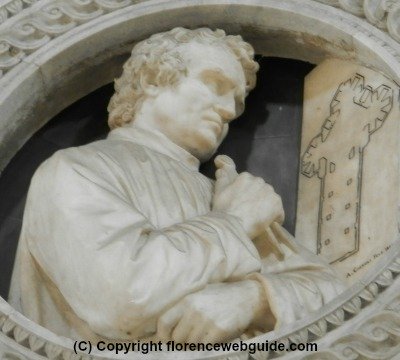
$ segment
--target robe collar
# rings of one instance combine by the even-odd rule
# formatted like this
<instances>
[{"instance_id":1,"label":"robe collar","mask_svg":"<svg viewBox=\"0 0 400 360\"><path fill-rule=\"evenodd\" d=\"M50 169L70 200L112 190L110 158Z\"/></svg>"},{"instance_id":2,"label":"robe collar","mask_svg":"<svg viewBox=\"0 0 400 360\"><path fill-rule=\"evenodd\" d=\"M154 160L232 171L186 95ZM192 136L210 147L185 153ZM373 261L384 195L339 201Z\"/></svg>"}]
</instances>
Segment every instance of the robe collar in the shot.
<instances>
[{"instance_id":1,"label":"robe collar","mask_svg":"<svg viewBox=\"0 0 400 360\"><path fill-rule=\"evenodd\" d=\"M120 127L109 132L108 139L123 139L140 145L167 156L181 163L194 170L198 170L201 162L194 156L190 154L190 153L173 142L163 134L156 130L149 131L138 127Z\"/></svg>"}]
</instances>

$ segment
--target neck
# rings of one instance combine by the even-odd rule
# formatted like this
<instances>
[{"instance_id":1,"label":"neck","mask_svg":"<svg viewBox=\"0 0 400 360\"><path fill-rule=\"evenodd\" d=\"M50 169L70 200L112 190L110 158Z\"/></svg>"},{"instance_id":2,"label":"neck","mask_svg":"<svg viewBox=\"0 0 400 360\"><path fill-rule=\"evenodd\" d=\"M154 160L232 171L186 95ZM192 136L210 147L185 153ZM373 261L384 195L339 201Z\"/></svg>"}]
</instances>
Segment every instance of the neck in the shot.
<instances>
[{"instance_id":1,"label":"neck","mask_svg":"<svg viewBox=\"0 0 400 360\"><path fill-rule=\"evenodd\" d=\"M111 131L109 137L113 138L116 137L123 138L149 148L166 155L180 162L182 162L193 168L198 169L200 162L196 157L183 148L179 146L157 129L151 128L150 129L131 124L128 126L120 127Z\"/></svg>"},{"instance_id":2,"label":"neck","mask_svg":"<svg viewBox=\"0 0 400 360\"><path fill-rule=\"evenodd\" d=\"M158 128L157 123L153 122L150 118L146 119L138 121L135 117L135 120L129 124L128 124L127 128L130 128L134 130L144 131L148 133L155 133L159 137L166 139L166 141L172 142L175 145L188 153L194 157L198 159L199 162L204 162L211 158L212 154L202 157L200 153L196 152L195 149L188 148L184 147L180 143L175 141L171 138L169 136L165 135L163 131Z\"/></svg>"}]
</instances>

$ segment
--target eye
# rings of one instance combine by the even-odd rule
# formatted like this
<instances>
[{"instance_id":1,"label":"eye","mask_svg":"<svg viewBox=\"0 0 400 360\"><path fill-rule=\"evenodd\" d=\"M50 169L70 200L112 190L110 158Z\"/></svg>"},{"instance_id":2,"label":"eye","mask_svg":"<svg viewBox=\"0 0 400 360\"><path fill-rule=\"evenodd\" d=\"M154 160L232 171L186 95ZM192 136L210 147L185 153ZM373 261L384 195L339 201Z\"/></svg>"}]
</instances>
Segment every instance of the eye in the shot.
<instances>
[{"instance_id":1,"label":"eye","mask_svg":"<svg viewBox=\"0 0 400 360\"><path fill-rule=\"evenodd\" d=\"M206 71L202 73L201 77L201 81L208 87L216 94L219 96L222 96L226 94L234 88L233 83L219 72L215 71Z\"/></svg>"}]
</instances>

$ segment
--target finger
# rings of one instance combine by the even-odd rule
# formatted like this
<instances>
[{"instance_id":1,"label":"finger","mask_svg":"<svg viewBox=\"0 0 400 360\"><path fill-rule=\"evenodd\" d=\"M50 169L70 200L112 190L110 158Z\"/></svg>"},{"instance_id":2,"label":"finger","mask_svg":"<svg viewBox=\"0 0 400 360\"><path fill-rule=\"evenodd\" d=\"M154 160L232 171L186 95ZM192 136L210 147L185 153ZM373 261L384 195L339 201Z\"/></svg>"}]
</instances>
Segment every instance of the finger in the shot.
<instances>
[{"instance_id":1,"label":"finger","mask_svg":"<svg viewBox=\"0 0 400 360\"><path fill-rule=\"evenodd\" d=\"M157 336L162 339L167 340L171 340L171 335L175 327L178 323L181 318L182 318L184 310L184 303L179 303L173 307L162 315L159 319L157 325Z\"/></svg>"},{"instance_id":2,"label":"finger","mask_svg":"<svg viewBox=\"0 0 400 360\"><path fill-rule=\"evenodd\" d=\"M281 212L274 221L278 224L281 225L284 223L285 218L285 214L282 212Z\"/></svg>"},{"instance_id":3,"label":"finger","mask_svg":"<svg viewBox=\"0 0 400 360\"><path fill-rule=\"evenodd\" d=\"M203 339L206 325L205 324L200 322L196 322L195 326L192 329L187 338L188 342L193 343L199 343Z\"/></svg>"},{"instance_id":4,"label":"finger","mask_svg":"<svg viewBox=\"0 0 400 360\"><path fill-rule=\"evenodd\" d=\"M181 343L187 342L187 339L188 335L192 330L193 326L195 326L191 312L187 313L185 313L185 315L180 319L178 323L175 327L170 338L176 342Z\"/></svg>"},{"instance_id":5,"label":"finger","mask_svg":"<svg viewBox=\"0 0 400 360\"><path fill-rule=\"evenodd\" d=\"M236 178L238 174L236 170L236 166L232 159L229 156L225 155L220 155L215 158L214 162L217 168L218 169L222 169L224 170L223 175L228 178L230 182L233 182L235 178Z\"/></svg>"},{"instance_id":6,"label":"finger","mask_svg":"<svg viewBox=\"0 0 400 360\"><path fill-rule=\"evenodd\" d=\"M236 167L234 162L229 156L225 155L218 155L214 160L214 162L217 168L220 168L225 166L229 166L234 168Z\"/></svg>"},{"instance_id":7,"label":"finger","mask_svg":"<svg viewBox=\"0 0 400 360\"><path fill-rule=\"evenodd\" d=\"M234 208L236 208L244 206L250 209L254 212L256 208L263 207L263 202L270 203L271 197L274 193L272 186L266 184L262 178L258 178L253 176L248 173L241 173L237 179L234 183L229 189L230 191L226 193L226 195L231 197L231 203ZM241 194L245 194L245 196L240 196ZM225 195L225 193L221 194Z\"/></svg>"},{"instance_id":8,"label":"finger","mask_svg":"<svg viewBox=\"0 0 400 360\"><path fill-rule=\"evenodd\" d=\"M266 227L265 232L265 238L270 246L272 252L277 256L278 260L282 261L284 258L284 251L279 242L272 228L270 227Z\"/></svg>"},{"instance_id":9,"label":"finger","mask_svg":"<svg viewBox=\"0 0 400 360\"><path fill-rule=\"evenodd\" d=\"M285 245L291 250L294 252L298 252L297 247L291 234L285 230L282 226L274 222L271 226L272 229L279 242Z\"/></svg>"},{"instance_id":10,"label":"finger","mask_svg":"<svg viewBox=\"0 0 400 360\"><path fill-rule=\"evenodd\" d=\"M203 333L201 341L203 343L211 343L222 342L228 340L237 334L230 334L227 332L215 326L211 326Z\"/></svg>"},{"instance_id":11,"label":"finger","mask_svg":"<svg viewBox=\"0 0 400 360\"><path fill-rule=\"evenodd\" d=\"M285 219L285 213L283 207L282 198L278 195L276 193L275 198L275 207L277 210L277 215L274 221L281 225L282 225Z\"/></svg>"},{"instance_id":12,"label":"finger","mask_svg":"<svg viewBox=\"0 0 400 360\"><path fill-rule=\"evenodd\" d=\"M202 316L197 316L192 319L192 321L194 325L192 329L187 338L189 342L193 343L200 342L204 337L205 333L207 330L209 321L204 321L204 317L203 319Z\"/></svg>"},{"instance_id":13,"label":"finger","mask_svg":"<svg viewBox=\"0 0 400 360\"><path fill-rule=\"evenodd\" d=\"M216 194L221 192L228 186L232 183L237 176L236 168L234 163L232 159L225 155L220 155L215 158L214 162L217 168L215 175L216 177L215 190Z\"/></svg>"},{"instance_id":14,"label":"finger","mask_svg":"<svg viewBox=\"0 0 400 360\"><path fill-rule=\"evenodd\" d=\"M216 177L215 188L214 187L215 194L223 193L221 192L228 187L231 183L231 181L225 170L221 168L222 169L218 169L215 174Z\"/></svg>"},{"instance_id":15,"label":"finger","mask_svg":"<svg viewBox=\"0 0 400 360\"><path fill-rule=\"evenodd\" d=\"M264 189L269 193L276 194L274 188L271 184L266 183L262 178L255 178L255 183L262 185L263 185Z\"/></svg>"},{"instance_id":16,"label":"finger","mask_svg":"<svg viewBox=\"0 0 400 360\"><path fill-rule=\"evenodd\" d=\"M253 178L251 174L247 172L244 172L240 173L235 181L235 182L240 189L240 187L247 188L251 188L250 183L251 185L252 178Z\"/></svg>"},{"instance_id":17,"label":"finger","mask_svg":"<svg viewBox=\"0 0 400 360\"><path fill-rule=\"evenodd\" d=\"M216 170L215 174L216 180L221 181L223 181L226 177L227 179L227 174L224 168L220 168Z\"/></svg>"},{"instance_id":18,"label":"finger","mask_svg":"<svg viewBox=\"0 0 400 360\"><path fill-rule=\"evenodd\" d=\"M260 192L266 192L264 191L270 192L271 186L266 184L262 178L258 178L253 176L247 172L244 172L239 175L235 181L235 185L236 191L242 191L246 193L246 199L250 199L250 198L255 196L255 200L259 198Z\"/></svg>"}]
</instances>

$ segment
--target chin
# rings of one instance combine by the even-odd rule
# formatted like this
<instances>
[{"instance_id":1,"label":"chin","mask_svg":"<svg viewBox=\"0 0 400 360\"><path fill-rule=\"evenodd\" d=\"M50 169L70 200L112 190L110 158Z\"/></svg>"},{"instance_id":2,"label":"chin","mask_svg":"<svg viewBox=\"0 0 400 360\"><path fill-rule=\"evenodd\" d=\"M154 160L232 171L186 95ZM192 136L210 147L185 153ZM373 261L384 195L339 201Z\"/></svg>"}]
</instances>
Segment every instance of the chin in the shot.
<instances>
[{"instance_id":1,"label":"chin","mask_svg":"<svg viewBox=\"0 0 400 360\"><path fill-rule=\"evenodd\" d=\"M221 143L227 132L222 133L223 136L219 136L213 131L204 131L204 132L196 134L196 137L192 137L191 145L189 151L190 153L202 162L206 162L214 155Z\"/></svg>"},{"instance_id":2,"label":"chin","mask_svg":"<svg viewBox=\"0 0 400 360\"><path fill-rule=\"evenodd\" d=\"M214 150L207 153L198 154L196 157L200 160L201 163L203 163L211 159L211 158L215 153L217 149Z\"/></svg>"},{"instance_id":3,"label":"chin","mask_svg":"<svg viewBox=\"0 0 400 360\"><path fill-rule=\"evenodd\" d=\"M196 148L191 151L192 155L199 159L202 163L207 161L214 155L218 148L221 142L213 141L212 143L210 142L207 143L207 145L204 141L200 146Z\"/></svg>"}]
</instances>

